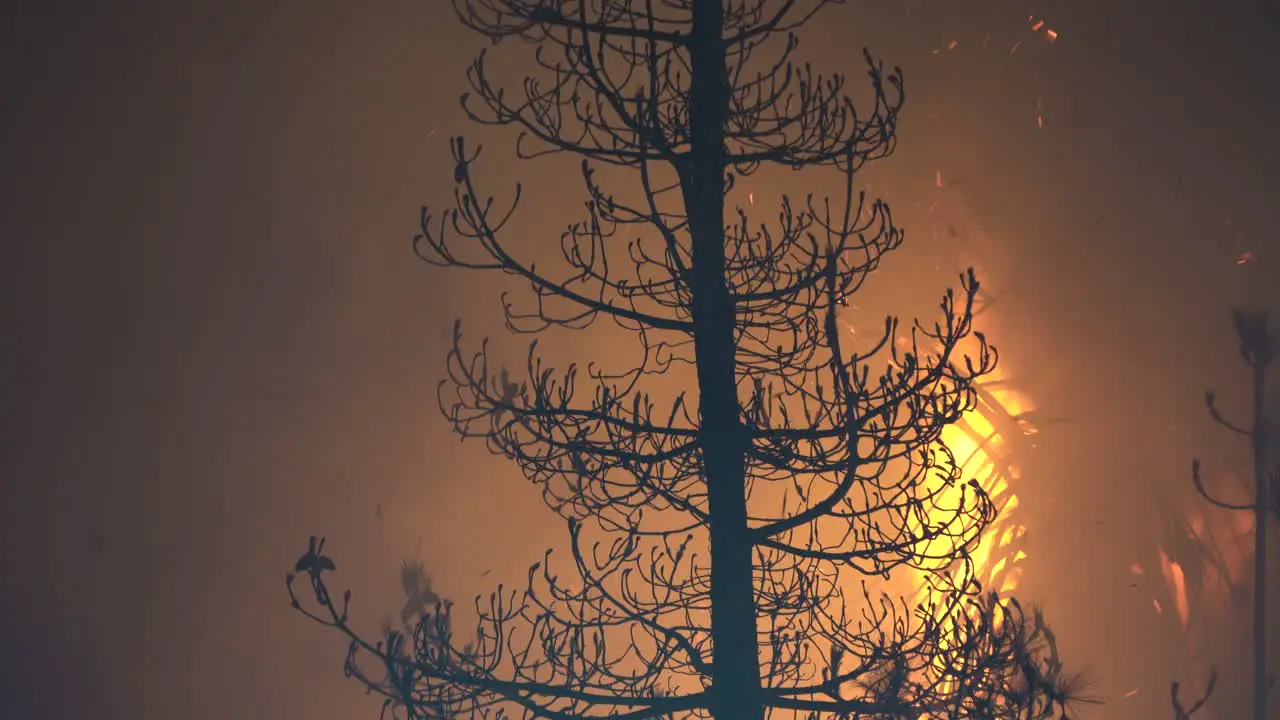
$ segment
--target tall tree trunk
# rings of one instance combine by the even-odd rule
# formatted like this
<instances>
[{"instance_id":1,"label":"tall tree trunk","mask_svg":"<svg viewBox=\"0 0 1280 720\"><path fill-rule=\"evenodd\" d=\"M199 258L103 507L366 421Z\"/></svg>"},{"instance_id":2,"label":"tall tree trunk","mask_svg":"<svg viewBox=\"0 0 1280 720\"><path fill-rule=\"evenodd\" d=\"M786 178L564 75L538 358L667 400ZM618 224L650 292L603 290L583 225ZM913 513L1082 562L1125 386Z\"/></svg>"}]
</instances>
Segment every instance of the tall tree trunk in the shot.
<instances>
[{"instance_id":1,"label":"tall tree trunk","mask_svg":"<svg viewBox=\"0 0 1280 720\"><path fill-rule=\"evenodd\" d=\"M729 92L723 36L724 12L720 0L698 0L693 7L690 101L691 153L681 172L692 241L693 322L701 420L700 436L708 493L711 569L712 689L717 720L763 720L752 550L747 514L745 460L747 445L736 387L736 352L734 338L734 311L725 274L724 199L725 145L724 131Z\"/></svg>"},{"instance_id":2,"label":"tall tree trunk","mask_svg":"<svg viewBox=\"0 0 1280 720\"><path fill-rule=\"evenodd\" d=\"M1252 457L1255 479L1254 507L1255 533L1253 618L1253 720L1265 720L1265 708L1268 692L1266 666L1266 605L1267 565L1266 561L1268 510L1270 506L1268 489L1269 460L1267 450L1267 442L1270 436L1268 411L1266 404L1266 363L1255 363L1253 382L1253 412Z\"/></svg>"}]
</instances>

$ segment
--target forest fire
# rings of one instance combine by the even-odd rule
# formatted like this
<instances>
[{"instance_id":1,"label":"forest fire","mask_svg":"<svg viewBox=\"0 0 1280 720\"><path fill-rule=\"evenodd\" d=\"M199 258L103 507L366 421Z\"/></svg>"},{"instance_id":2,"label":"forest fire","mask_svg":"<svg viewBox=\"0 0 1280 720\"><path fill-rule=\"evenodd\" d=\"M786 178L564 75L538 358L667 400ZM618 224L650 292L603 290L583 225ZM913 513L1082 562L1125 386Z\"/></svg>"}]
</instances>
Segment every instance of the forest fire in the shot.
<instances>
[{"instance_id":1,"label":"forest fire","mask_svg":"<svg viewBox=\"0 0 1280 720\"><path fill-rule=\"evenodd\" d=\"M940 444L945 445L965 481L972 481L994 505L994 517L969 552L967 566L922 568L918 574L917 602L925 602L936 590L929 578L939 571L947 572L956 580L965 572L986 591L1006 600L1016 592L1026 556L1023 540L1026 528L1018 516L1021 467L1018 459L1029 451L1039 430L1030 418L1036 408L1032 399L1018 387L1013 366L1018 359L1003 353L993 371L974 383L975 404L959 421L943 430ZM943 192L916 221L929 226L944 225L945 233L935 229L931 235L960 250L951 257L955 266L977 266L981 281L987 282L992 274L1007 276L1000 249L978 221L963 194L950 187L955 181L944 183L942 170L934 170L934 189ZM991 327L993 299L984 287L974 308L974 329L998 337L999 329ZM948 505L960 502L960 486L946 488ZM922 556L941 556L940 548L923 547Z\"/></svg>"},{"instance_id":2,"label":"forest fire","mask_svg":"<svg viewBox=\"0 0 1280 720\"><path fill-rule=\"evenodd\" d=\"M1014 447L1018 439L1035 435L1036 429L1024 416L1031 409L1029 398L1006 385L1007 370L998 370L978 387L978 405L965 414L960 421L944 430L942 440L955 458L964 478L975 482L995 506L995 517L970 553L968 567L926 568L919 571L920 588L917 600L924 601L935 591L927 577L943 569L953 573L968 573L986 589L1005 599L1017 589L1022 564L1027 557L1021 542L1026 530L1016 517L1019 499L1015 488L1021 472L1015 458ZM942 555L932 544L951 540L936 539L919 550L923 558ZM945 502L959 503L960 485L944 490Z\"/></svg>"},{"instance_id":3,"label":"forest fire","mask_svg":"<svg viewBox=\"0 0 1280 720\"><path fill-rule=\"evenodd\" d=\"M921 491L934 499L931 510L913 522L911 532L921 539L912 550L916 559L903 584L891 583L920 612L931 613L943 635L937 639L941 653L933 659L933 670L945 676L949 653L965 645L968 622L984 622L979 616L991 613L984 621L1002 625L1007 603L1013 603L1012 612L1019 613L1014 599L1027 555L1024 542L1026 528L1019 516L1020 457L1026 457L1039 430L1030 418L1035 408L1030 396L1019 390L1007 357L1003 354L993 370L973 383L973 404L957 421L941 430L938 461L946 467L922 481L930 486ZM1003 270L1001 253L978 227L967 204L952 189L939 169L930 177L934 192L944 192L916 220L923 225L945 224L946 233L932 232L935 241L943 237L944 248L963 249L949 261L934 264L937 272L975 265L982 280L986 280L988 261ZM930 532L926 526L942 527L954 522L949 513L972 501L974 487L990 502L991 513L981 533ZM991 298L984 290L975 297L974 330L998 335L990 321ZM960 588L980 596L962 612L948 600L949 594ZM1047 630L1032 641L1045 644L1046 660L1057 651ZM957 349L964 355L979 351L976 341L966 341ZM845 331L857 338L859 334L852 321L842 318ZM896 342L908 352L913 342L899 335ZM861 309L855 305L841 303L850 314ZM960 544L968 544L967 552L960 552Z\"/></svg>"},{"instance_id":4,"label":"forest fire","mask_svg":"<svg viewBox=\"0 0 1280 720\"><path fill-rule=\"evenodd\" d=\"M921 562L911 574L911 602L917 607L932 613L944 635L937 640L943 653L933 660L936 671L944 672L948 650L965 645L967 622L981 621L978 616L991 612L988 620L998 626L1003 624L1005 603L1013 600L1027 554L1022 546L1026 528L1018 517L1020 468L1016 459L1022 446L1039 431L1027 417L1033 408L1030 398L1011 386L1008 366L998 365L995 371L975 384L976 403L955 423L943 429L940 444L947 448L943 456L951 457L965 482L974 484L991 502L995 513L963 561L954 560L957 538L947 534L921 542L915 553ZM946 524L943 508L961 507L965 484L957 483L927 490L940 492L935 510L925 522ZM975 580L984 599L956 616L946 596L951 588L972 588ZM1046 631L1038 640L1053 645L1053 636ZM1045 647L1051 655L1056 655L1056 647ZM930 563L924 558L948 558ZM943 687L951 687L952 680L943 680ZM924 529L917 522L915 530L924 534ZM986 599L996 600L994 609Z\"/></svg>"},{"instance_id":5,"label":"forest fire","mask_svg":"<svg viewBox=\"0 0 1280 720\"><path fill-rule=\"evenodd\" d=\"M1019 498L1016 489L1021 475L1016 459L1018 445L1038 431L1024 416L1032 409L1029 398L1008 385L1008 369L998 366L997 370L976 386L977 402L958 422L944 429L941 441L951 454L966 481L973 483L988 497L994 508L994 515L969 552L966 561L931 567L926 565L916 571L914 601L923 607L945 608L944 587L964 587L975 580L982 593L1002 604L1011 600L1018 587L1023 563L1027 557L1022 543L1026 529L1018 517ZM981 603L968 609L964 617L939 617L947 631L955 634L955 642L963 644L961 624L976 619L986 606ZM945 507L962 502L962 486L956 485L943 489ZM925 547L921 551L921 557L944 557L948 548ZM991 619L999 625L1002 617L998 614Z\"/></svg>"}]
</instances>

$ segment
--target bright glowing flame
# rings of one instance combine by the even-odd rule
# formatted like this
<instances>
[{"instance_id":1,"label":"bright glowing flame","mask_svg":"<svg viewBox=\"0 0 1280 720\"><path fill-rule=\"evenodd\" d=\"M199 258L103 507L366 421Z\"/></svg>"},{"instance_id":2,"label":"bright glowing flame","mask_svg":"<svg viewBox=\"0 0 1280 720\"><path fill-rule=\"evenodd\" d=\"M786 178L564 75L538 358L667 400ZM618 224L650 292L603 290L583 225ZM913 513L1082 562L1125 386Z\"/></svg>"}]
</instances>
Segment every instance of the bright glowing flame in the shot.
<instances>
[{"instance_id":1,"label":"bright glowing flame","mask_svg":"<svg viewBox=\"0 0 1280 720\"><path fill-rule=\"evenodd\" d=\"M935 537L918 542L913 548L916 567L909 575L911 599L921 611L932 607L944 631L959 632L964 619L947 615L956 609L949 596L955 589L972 589L972 580L980 584L983 593L994 593L998 601L1006 601L1017 591L1026 555L1023 544L1026 529L1015 517L1020 503L1015 488L1021 475L1015 451L1022 439L1036 434L1039 430L1027 419L1035 408L1029 397L1015 389L1006 356L992 372L977 381L975 405L952 425L943 429L939 441L938 462L954 462L957 481L947 486L945 476L956 475L948 472L929 475L924 493L936 495L924 517L913 518L911 531L917 536L927 526L934 528L951 524L948 532L932 533ZM973 539L971 529L958 527L954 514L963 502L972 508L973 484L991 501L993 512L989 523L978 537ZM984 252L993 249L978 224L964 221L977 248ZM932 185L948 199L956 196L945 191L956 183L945 178L941 169L935 169ZM945 200L959 223L966 215L962 200ZM965 535L967 554L957 563L958 534ZM897 343L910 347L909 338L894 338ZM999 625L1003 616L998 610L991 619ZM974 324L983 325L986 318L976 318ZM963 265L978 266L972 259ZM852 325L845 323L846 329L853 334ZM983 276L982 267L974 267Z\"/></svg>"},{"instance_id":2,"label":"bright glowing flame","mask_svg":"<svg viewBox=\"0 0 1280 720\"><path fill-rule=\"evenodd\" d=\"M1178 562L1170 560L1162 547L1159 552L1162 573L1170 590L1180 621L1184 629L1188 626L1189 615L1189 607L1185 582L1185 575L1181 566Z\"/></svg>"},{"instance_id":3,"label":"bright glowing flame","mask_svg":"<svg viewBox=\"0 0 1280 720\"><path fill-rule=\"evenodd\" d=\"M942 574L958 587L967 585L969 579L977 580L985 591L993 591L1002 599L1009 597L1018 587L1022 563L1028 557L1020 545L1026 529L1012 517L1020 501L1013 487L1020 473L1005 433L1014 432L1028 437L1038 431L1024 416L1033 408L1027 397L1009 387L1007 374L1002 365L980 382L977 404L956 423L943 429L940 444L945 446L960 472L961 482L946 486L940 478L931 478L938 486L927 488L940 494L928 517L914 521L913 531L919 532L925 523L937 526L946 525L954 508L959 507L968 482L973 481L994 505L994 519L970 549L965 563L954 563L956 539L947 534L920 541L914 549L922 567L915 571L916 603L941 608L946 605L938 575ZM846 322L845 327L852 333L854 328ZM940 171L934 181L941 182Z\"/></svg>"},{"instance_id":4,"label":"bright glowing flame","mask_svg":"<svg viewBox=\"0 0 1280 720\"><path fill-rule=\"evenodd\" d=\"M979 403L956 423L944 429L941 438L960 470L963 481L942 489L945 496L938 508L959 508L964 484L973 480L994 505L994 517L970 551L966 562L921 567L916 573L917 591L916 602L925 607L938 608L937 612L946 613L944 591L937 575L939 571L948 574L951 587L966 588L971 580L976 580L985 592L994 592L1000 601L1008 599L1017 589L1023 560L1028 556L1020 546L1026 529L1012 517L1020 502L1013 486L1020 474L1006 438L998 428L1004 427L1025 435L1035 434L1035 429L1023 416L1031 407L1026 397L1008 388L1004 375L998 371L987 377L979 391ZM924 542L923 554L927 557L949 557L954 550L954 538ZM958 633L960 618L939 618L944 627ZM945 523L945 517L929 517L929 523ZM998 613L993 619L999 624L1003 616ZM974 607L969 613L971 619L977 615ZM942 542L948 547L931 547ZM936 514L945 515L947 510L939 510Z\"/></svg>"},{"instance_id":5,"label":"bright glowing flame","mask_svg":"<svg viewBox=\"0 0 1280 720\"><path fill-rule=\"evenodd\" d=\"M952 569L952 573L970 573L985 589L1005 598L1016 590L1026 554L1019 546L1026 529L1011 518L1020 502L1012 486L1017 480L1019 472L1006 439L997 428L997 417L1005 416L1007 427L1015 427L1024 435L1033 435L1036 429L1022 418L1031 407L1027 397L1009 388L1002 371L998 370L983 381L977 406L965 414L958 423L943 429L941 441L950 451L965 481L974 481L994 505L995 517L969 553L969 567ZM935 539L924 543L920 553L927 557L942 557L950 549L937 544L955 542L950 539ZM927 576L942 568L925 568L920 571L921 590L918 600L928 602L936 592ZM942 507L957 507L961 500L962 484L943 489ZM931 521L944 522L943 518L930 518Z\"/></svg>"}]
</instances>

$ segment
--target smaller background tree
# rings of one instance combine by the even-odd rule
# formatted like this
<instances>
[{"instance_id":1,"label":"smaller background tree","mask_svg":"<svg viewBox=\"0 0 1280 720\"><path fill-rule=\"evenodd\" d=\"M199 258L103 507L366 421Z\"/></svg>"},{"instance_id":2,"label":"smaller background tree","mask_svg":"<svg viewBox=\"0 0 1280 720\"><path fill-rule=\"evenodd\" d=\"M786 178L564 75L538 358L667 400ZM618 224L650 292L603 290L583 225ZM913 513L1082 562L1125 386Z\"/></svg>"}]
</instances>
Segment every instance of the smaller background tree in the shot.
<instances>
[{"instance_id":1,"label":"smaller background tree","mask_svg":"<svg viewBox=\"0 0 1280 720\"><path fill-rule=\"evenodd\" d=\"M1249 440L1253 482L1252 499L1234 502L1219 498L1205 488L1199 459L1193 460L1192 477L1197 493L1213 505L1226 510L1253 513L1253 554L1252 601L1251 696L1253 720L1265 720L1269 693L1275 680L1267 673L1267 527L1272 518L1280 519L1280 464L1276 463L1275 428L1272 424L1280 421L1274 414L1276 408L1269 406L1268 373L1277 351L1277 344L1269 326L1270 315L1266 310L1238 308L1232 312L1234 326L1240 343L1239 353L1250 371L1252 421L1247 425L1228 420L1218 409L1215 391L1206 391L1205 402L1212 419L1220 426ZM1172 684L1171 699L1177 720L1184 720L1205 705L1216 688L1217 673L1211 672L1205 694L1187 709L1180 703L1178 682Z\"/></svg>"}]
</instances>

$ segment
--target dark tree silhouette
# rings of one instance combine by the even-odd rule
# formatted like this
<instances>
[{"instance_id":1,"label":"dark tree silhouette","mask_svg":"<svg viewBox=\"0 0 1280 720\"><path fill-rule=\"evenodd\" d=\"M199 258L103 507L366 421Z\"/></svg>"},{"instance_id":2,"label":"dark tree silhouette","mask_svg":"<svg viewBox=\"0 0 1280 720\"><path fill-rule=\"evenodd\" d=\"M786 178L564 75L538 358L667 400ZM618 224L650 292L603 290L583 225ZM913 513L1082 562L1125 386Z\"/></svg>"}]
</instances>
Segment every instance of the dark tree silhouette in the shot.
<instances>
[{"instance_id":1,"label":"dark tree silhouette","mask_svg":"<svg viewBox=\"0 0 1280 720\"><path fill-rule=\"evenodd\" d=\"M841 75L824 76L792 61L796 30L834 0L658 0L457 0L454 7L464 25L493 39L530 42L541 77L526 80L517 99L491 84L483 52L470 67L465 107L472 121L520 128L519 157L568 152L580 157L587 218L569 226L560 241L567 272L559 276L520 257L508 240L514 208L499 208L477 188L478 150L452 139L456 207L438 218L423 210L417 253L432 264L508 274L529 283L531 308L503 301L508 330L518 333L585 328L603 318L628 331L638 348L636 365L615 373L590 364L556 373L531 348L523 381L491 362L486 350L464 354L457 325L440 403L456 431L515 461L568 526L568 580L553 567L551 552L529 571L527 588L477 600L477 632L463 644L454 639L448 603L420 615L406 635L388 628L379 642L359 636L325 582L333 563L314 550L299 567L320 607L305 608L289 583L295 607L350 636L347 671L410 717L505 714L549 719L695 717L754 720L785 714L847 718L1039 718L1065 712L1074 691L1057 658L1055 640L1040 616L982 590L967 555L997 510L976 484L963 478L939 434L975 404L975 382L995 367L995 352L971 326L978 283L970 270L941 301L941 319L904 328L888 317L879 341L857 349L839 327L838 308L903 240L886 205L854 191L863 164L890 154L903 97L902 77L865 54L872 98L869 112L855 110ZM735 182L766 164L827 170L841 182L838 198L783 199L773 226L749 222L747 211L726 204ZM933 592L916 606L871 589L873 580L923 572ZM690 369L696 393L656 399L646 381ZM595 172L602 165L626 168L637 184L630 196L611 192ZM415 580L411 596L430 591Z\"/></svg>"},{"instance_id":2,"label":"dark tree silhouette","mask_svg":"<svg viewBox=\"0 0 1280 720\"><path fill-rule=\"evenodd\" d=\"M1269 327L1269 313L1261 309L1236 308L1233 312L1233 322L1240 342L1239 353L1249 369L1252 389L1251 403L1252 421L1249 427L1227 420L1218 409L1214 391L1205 394L1206 405L1213 420L1228 430L1249 439L1254 477L1253 499L1242 503L1230 502L1217 498L1204 487L1198 459L1193 461L1192 472L1193 482L1199 494L1213 505L1223 509L1252 512L1254 522L1252 698L1254 720L1265 720L1268 695L1271 683L1266 668L1266 645L1267 525L1270 513L1280 517L1280 498L1269 497L1273 493L1280 494L1280 468L1275 465L1272 408L1268 407L1267 373L1279 350ZM1175 714L1179 713L1175 690ZM1213 691L1211 684L1205 698Z\"/></svg>"},{"instance_id":3,"label":"dark tree silhouette","mask_svg":"<svg viewBox=\"0 0 1280 720\"><path fill-rule=\"evenodd\" d=\"M1195 714L1200 711L1212 696L1216 688L1217 678L1216 671L1210 673L1204 694L1188 707L1184 706L1180 697L1180 683L1176 682L1171 683L1170 698L1174 713L1174 720L1192 720Z\"/></svg>"}]
</instances>

